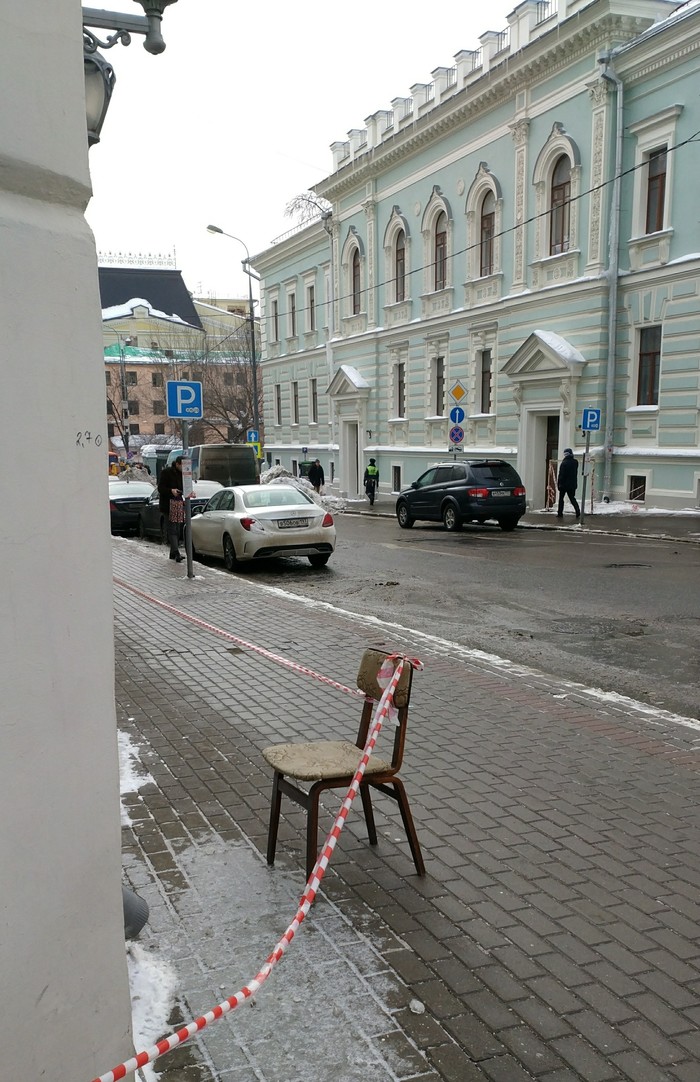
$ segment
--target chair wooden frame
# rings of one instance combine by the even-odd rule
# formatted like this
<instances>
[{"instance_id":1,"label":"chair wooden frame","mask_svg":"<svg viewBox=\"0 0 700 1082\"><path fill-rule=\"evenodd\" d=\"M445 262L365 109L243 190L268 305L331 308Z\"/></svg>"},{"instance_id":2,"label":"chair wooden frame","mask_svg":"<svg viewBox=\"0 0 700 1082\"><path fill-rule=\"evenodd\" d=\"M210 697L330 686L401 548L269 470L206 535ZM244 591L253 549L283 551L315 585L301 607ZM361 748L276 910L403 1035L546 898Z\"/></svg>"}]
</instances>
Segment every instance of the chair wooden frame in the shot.
<instances>
[{"instance_id":1,"label":"chair wooden frame","mask_svg":"<svg viewBox=\"0 0 700 1082\"><path fill-rule=\"evenodd\" d=\"M370 649L364 652L356 684L365 696L357 737L354 745L347 742L321 741L270 746L262 754L274 770L267 848L267 864L274 865L282 798L284 794L307 811L306 849L306 876L310 876L318 856L319 797L327 790L339 788L347 789L352 781L369 733L374 709L382 694L377 678L381 665L388 656L384 651ZM409 660L405 658L403 672L394 694L394 704L398 710L391 762L371 757L359 789L370 845L376 846L378 842L370 790L374 788L397 802L417 873L425 876L425 867L404 785L398 776L403 760L413 669ZM311 760L315 762L317 766L299 765ZM348 765L354 756L356 765L351 770ZM298 781L307 782L308 788L297 785ZM342 769L335 766L335 762L342 763Z\"/></svg>"}]
</instances>

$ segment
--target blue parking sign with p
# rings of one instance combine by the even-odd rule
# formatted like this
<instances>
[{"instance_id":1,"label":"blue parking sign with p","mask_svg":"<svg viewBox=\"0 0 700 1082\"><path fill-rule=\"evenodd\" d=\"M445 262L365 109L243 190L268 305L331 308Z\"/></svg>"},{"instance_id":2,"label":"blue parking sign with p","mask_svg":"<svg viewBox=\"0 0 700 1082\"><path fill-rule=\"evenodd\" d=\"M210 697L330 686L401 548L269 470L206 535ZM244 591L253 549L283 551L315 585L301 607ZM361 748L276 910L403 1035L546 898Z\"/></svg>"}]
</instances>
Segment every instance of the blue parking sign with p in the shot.
<instances>
[{"instance_id":1,"label":"blue parking sign with p","mask_svg":"<svg viewBox=\"0 0 700 1082\"><path fill-rule=\"evenodd\" d=\"M203 406L202 383L195 381L166 381L167 409L167 416L172 419L189 420L197 420L203 418Z\"/></svg>"},{"instance_id":2,"label":"blue parking sign with p","mask_svg":"<svg viewBox=\"0 0 700 1082\"><path fill-rule=\"evenodd\" d=\"M600 431L601 411L599 408L587 408L583 410L582 431Z\"/></svg>"}]
</instances>

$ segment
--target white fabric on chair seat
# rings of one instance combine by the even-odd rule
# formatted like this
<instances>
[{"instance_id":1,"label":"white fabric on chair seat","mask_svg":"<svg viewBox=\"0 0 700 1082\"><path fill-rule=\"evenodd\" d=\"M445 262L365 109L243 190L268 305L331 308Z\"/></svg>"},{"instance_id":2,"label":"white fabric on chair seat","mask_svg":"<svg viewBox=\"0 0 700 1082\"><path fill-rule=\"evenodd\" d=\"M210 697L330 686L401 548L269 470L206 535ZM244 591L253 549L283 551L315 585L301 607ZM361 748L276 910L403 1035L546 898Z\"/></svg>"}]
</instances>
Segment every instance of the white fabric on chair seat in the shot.
<instances>
[{"instance_id":1,"label":"white fabric on chair seat","mask_svg":"<svg viewBox=\"0 0 700 1082\"><path fill-rule=\"evenodd\" d=\"M263 757L273 769L286 776L305 781L312 782L335 777L352 776L357 769L363 752L354 743L346 741L315 741L317 742L277 744L262 750ZM368 775L391 770L391 765L385 760L378 758L373 754L370 758L364 774Z\"/></svg>"}]
</instances>

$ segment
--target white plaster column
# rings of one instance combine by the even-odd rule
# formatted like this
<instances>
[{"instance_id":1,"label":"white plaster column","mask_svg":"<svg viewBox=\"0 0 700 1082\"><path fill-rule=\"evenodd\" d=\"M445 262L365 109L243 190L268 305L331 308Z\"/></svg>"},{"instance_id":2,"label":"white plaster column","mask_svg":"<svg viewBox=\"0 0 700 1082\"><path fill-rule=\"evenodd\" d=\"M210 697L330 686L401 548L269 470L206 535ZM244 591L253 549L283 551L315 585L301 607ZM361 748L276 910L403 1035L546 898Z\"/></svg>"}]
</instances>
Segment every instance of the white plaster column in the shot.
<instances>
[{"instance_id":1,"label":"white plaster column","mask_svg":"<svg viewBox=\"0 0 700 1082\"><path fill-rule=\"evenodd\" d=\"M0 319L3 330L0 444L0 700L0 866L2 873L0 936L0 1012L8 1037L1 1052L3 1079L88 1080L133 1053L123 927L117 741L113 687L111 551L107 494L107 447L100 305L94 241L83 215L89 196L80 4L75 0L5 0L0 15L0 95L5 104L0 140Z\"/></svg>"},{"instance_id":2,"label":"white plaster column","mask_svg":"<svg viewBox=\"0 0 700 1082\"><path fill-rule=\"evenodd\" d=\"M513 276L512 288L513 292L522 291L526 286L526 228L524 224L527 218L527 194L528 188L526 175L528 146L529 120L523 118L516 121L510 126L515 148L515 211L516 229L514 237Z\"/></svg>"}]
</instances>

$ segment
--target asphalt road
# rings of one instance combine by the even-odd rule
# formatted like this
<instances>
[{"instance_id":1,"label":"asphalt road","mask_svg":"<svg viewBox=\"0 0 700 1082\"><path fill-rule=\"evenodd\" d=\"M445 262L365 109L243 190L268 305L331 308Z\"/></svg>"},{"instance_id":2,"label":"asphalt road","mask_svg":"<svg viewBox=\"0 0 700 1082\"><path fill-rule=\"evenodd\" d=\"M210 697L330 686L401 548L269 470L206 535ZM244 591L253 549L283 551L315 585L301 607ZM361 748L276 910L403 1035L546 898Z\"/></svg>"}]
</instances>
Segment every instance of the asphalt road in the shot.
<instances>
[{"instance_id":1,"label":"asphalt road","mask_svg":"<svg viewBox=\"0 0 700 1082\"><path fill-rule=\"evenodd\" d=\"M700 639L699 562L697 547L662 541L523 529L507 534L492 526L468 527L452 535L430 524L403 531L393 519L337 515L338 547L326 569L313 571L305 560L288 560L247 568L242 572L291 592L389 620L607 691L612 691L694 718L699 716Z\"/></svg>"}]
</instances>

